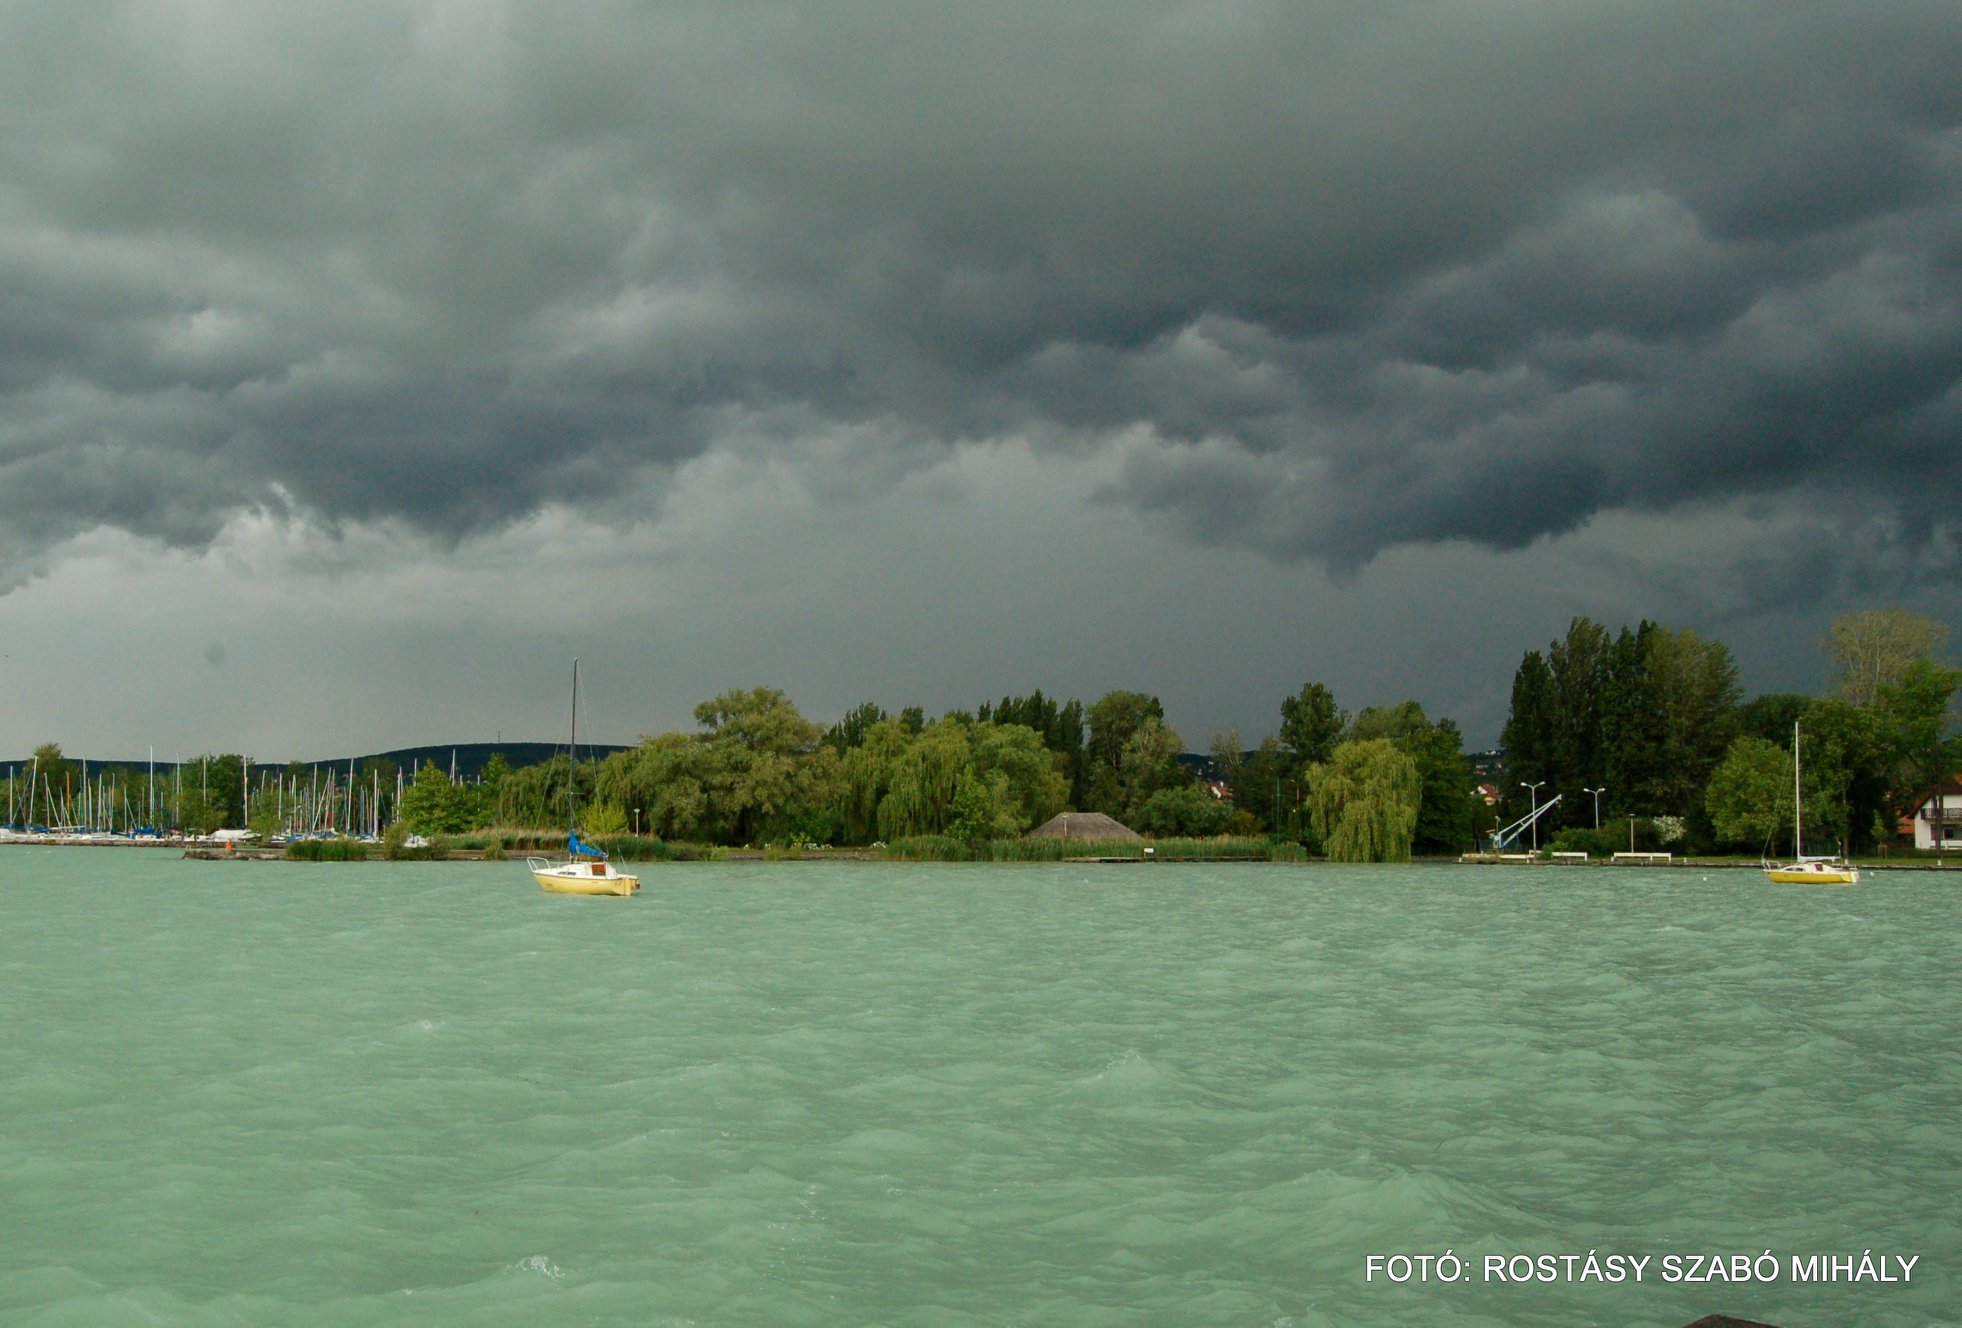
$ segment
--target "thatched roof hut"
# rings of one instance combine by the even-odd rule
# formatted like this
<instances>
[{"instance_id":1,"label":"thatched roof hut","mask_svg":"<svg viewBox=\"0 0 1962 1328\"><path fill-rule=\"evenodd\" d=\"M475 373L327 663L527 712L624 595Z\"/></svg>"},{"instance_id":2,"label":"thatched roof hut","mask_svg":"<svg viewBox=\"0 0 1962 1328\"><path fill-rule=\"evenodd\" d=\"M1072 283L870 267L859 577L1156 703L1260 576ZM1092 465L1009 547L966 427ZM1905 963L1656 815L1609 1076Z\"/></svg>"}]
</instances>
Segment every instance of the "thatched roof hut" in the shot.
<instances>
[{"instance_id":1,"label":"thatched roof hut","mask_svg":"<svg viewBox=\"0 0 1962 1328\"><path fill-rule=\"evenodd\" d=\"M1105 814L1093 812L1064 812L1026 833L1025 838L1056 838L1076 840L1135 840L1143 838L1139 834Z\"/></svg>"}]
</instances>

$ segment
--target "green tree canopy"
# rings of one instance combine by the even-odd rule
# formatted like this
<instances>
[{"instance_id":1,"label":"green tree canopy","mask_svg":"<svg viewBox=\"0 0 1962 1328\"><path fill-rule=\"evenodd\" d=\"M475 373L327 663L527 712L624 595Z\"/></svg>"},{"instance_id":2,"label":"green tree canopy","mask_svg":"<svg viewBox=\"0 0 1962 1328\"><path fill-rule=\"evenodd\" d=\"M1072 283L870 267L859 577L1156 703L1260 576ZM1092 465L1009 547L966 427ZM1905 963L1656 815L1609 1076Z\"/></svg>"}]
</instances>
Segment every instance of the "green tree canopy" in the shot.
<instances>
[{"instance_id":1,"label":"green tree canopy","mask_svg":"<svg viewBox=\"0 0 1962 1328\"><path fill-rule=\"evenodd\" d=\"M1593 801L1580 798L1582 789L1605 786L1603 812L1701 817L1706 781L1735 734L1739 691L1735 664L1724 644L1646 621L1613 637L1591 619L1575 618L1565 637L1543 652L1528 651L1514 677L1511 710L1503 737L1511 776L1505 790L1508 818L1526 812L1528 800L1520 785L1544 783L1541 802L1557 793L1567 795L1555 818L1565 825L1591 825Z\"/></svg>"},{"instance_id":2,"label":"green tree canopy","mask_svg":"<svg viewBox=\"0 0 1962 1328\"><path fill-rule=\"evenodd\" d=\"M1004 833L1013 835L1043 822L1064 809L1068 800L1067 760L1063 753L1050 750L1039 731L1018 722L977 723L968 730L971 757L977 776L992 782L1000 775L998 787L1011 828Z\"/></svg>"},{"instance_id":3,"label":"green tree canopy","mask_svg":"<svg viewBox=\"0 0 1962 1328\"><path fill-rule=\"evenodd\" d=\"M1133 790L1137 771L1132 769L1132 787L1127 787L1125 763L1136 736L1146 724L1164 725L1163 705L1157 697L1139 692L1111 691L1090 707L1087 719L1088 731L1087 754L1089 773L1086 794L1090 808L1122 818L1126 813L1126 799Z\"/></svg>"},{"instance_id":4,"label":"green tree canopy","mask_svg":"<svg viewBox=\"0 0 1962 1328\"><path fill-rule=\"evenodd\" d=\"M829 747L819 751L823 730L805 718L781 690L760 688L725 693L696 707L696 717L706 730L700 739L715 756L708 769L711 820L727 826L730 842L755 843L807 837L804 823L835 802L839 772L837 753Z\"/></svg>"},{"instance_id":5,"label":"green tree canopy","mask_svg":"<svg viewBox=\"0 0 1962 1328\"><path fill-rule=\"evenodd\" d=\"M1413 700L1396 704L1368 707L1356 714L1344 736L1345 741L1370 741L1381 738L1396 742L1401 742L1427 729L1430 724L1420 704Z\"/></svg>"},{"instance_id":6,"label":"green tree canopy","mask_svg":"<svg viewBox=\"0 0 1962 1328\"><path fill-rule=\"evenodd\" d=\"M879 803L877 819L880 836L887 840L913 836L945 833L952 817L954 798L964 776L971 779L974 772L967 727L959 722L944 719L926 726L897 754L889 770L886 793Z\"/></svg>"},{"instance_id":7,"label":"green tree canopy","mask_svg":"<svg viewBox=\"0 0 1962 1328\"><path fill-rule=\"evenodd\" d=\"M866 735L873 726L887 719L886 713L874 702L866 701L846 714L844 719L825 733L823 741L842 754L862 744Z\"/></svg>"},{"instance_id":8,"label":"green tree canopy","mask_svg":"<svg viewBox=\"0 0 1962 1328\"><path fill-rule=\"evenodd\" d=\"M1462 852L1472 846L1474 835L1471 768L1463 753L1462 737L1455 723L1447 719L1431 723L1419 702L1411 700L1394 705L1370 707L1358 713L1350 726L1348 742L1390 741L1417 765L1422 795L1413 835L1413 850L1433 854Z\"/></svg>"},{"instance_id":9,"label":"green tree canopy","mask_svg":"<svg viewBox=\"0 0 1962 1328\"><path fill-rule=\"evenodd\" d=\"M1332 691L1324 684L1312 681L1305 684L1297 695L1284 698L1281 703L1280 740L1291 756L1295 774L1305 772L1309 766L1327 760L1342 737L1348 717L1337 705Z\"/></svg>"},{"instance_id":10,"label":"green tree canopy","mask_svg":"<svg viewBox=\"0 0 1962 1328\"><path fill-rule=\"evenodd\" d=\"M1234 809L1230 804L1214 796L1208 788L1196 782L1189 782L1180 786L1161 789L1145 800L1130 822L1132 828L1143 834L1160 837L1212 837L1226 833Z\"/></svg>"},{"instance_id":11,"label":"green tree canopy","mask_svg":"<svg viewBox=\"0 0 1962 1328\"><path fill-rule=\"evenodd\" d=\"M1944 777L1962 767L1962 738L1952 733L1955 717L1951 707L1958 688L1962 688L1962 671L1923 658L1911 662L1893 679L1878 686L1872 705L1882 777L1888 794L1887 817L1907 816Z\"/></svg>"},{"instance_id":12,"label":"green tree canopy","mask_svg":"<svg viewBox=\"0 0 1962 1328\"><path fill-rule=\"evenodd\" d=\"M1789 751L1765 739L1745 733L1735 739L1711 777L1706 792L1706 810L1717 836L1729 844L1749 847L1760 852L1767 852L1781 830L1789 830L1792 824L1792 763Z\"/></svg>"},{"instance_id":13,"label":"green tree canopy","mask_svg":"<svg viewBox=\"0 0 1962 1328\"><path fill-rule=\"evenodd\" d=\"M178 801L178 825L192 833L207 834L222 828L242 828L244 823L242 757L235 754L204 755L180 766L181 789Z\"/></svg>"},{"instance_id":14,"label":"green tree canopy","mask_svg":"<svg viewBox=\"0 0 1962 1328\"><path fill-rule=\"evenodd\" d=\"M1464 754L1462 736L1455 722L1447 718L1425 725L1398 744L1418 767L1421 789L1419 815L1413 830L1413 851L1434 854L1458 854L1473 847L1476 836L1476 815L1484 806L1474 798L1472 768Z\"/></svg>"},{"instance_id":15,"label":"green tree canopy","mask_svg":"<svg viewBox=\"0 0 1962 1328\"><path fill-rule=\"evenodd\" d=\"M420 766L414 779L403 792L397 817L416 833L425 835L458 833L472 828L474 808L467 790L453 784L446 770L433 761Z\"/></svg>"},{"instance_id":16,"label":"green tree canopy","mask_svg":"<svg viewBox=\"0 0 1962 1328\"><path fill-rule=\"evenodd\" d=\"M1194 782L1194 776L1178 761L1185 747L1180 734L1156 716L1147 716L1131 734L1120 757L1113 797L1108 805L1092 809L1105 811L1128 823L1156 793Z\"/></svg>"},{"instance_id":17,"label":"green tree canopy","mask_svg":"<svg viewBox=\"0 0 1962 1328\"><path fill-rule=\"evenodd\" d=\"M1892 607L1849 614L1836 619L1821 646L1829 661L1829 683L1838 697L1857 705L1873 705L1884 689L1900 682L1911 665L1935 661L1946 645L1948 628L1935 620Z\"/></svg>"},{"instance_id":18,"label":"green tree canopy","mask_svg":"<svg viewBox=\"0 0 1962 1328\"><path fill-rule=\"evenodd\" d=\"M1408 862L1422 796L1422 783L1416 762L1386 738L1338 745L1328 761L1310 768L1309 799L1314 826L1330 859L1345 862Z\"/></svg>"},{"instance_id":19,"label":"green tree canopy","mask_svg":"<svg viewBox=\"0 0 1962 1328\"><path fill-rule=\"evenodd\" d=\"M716 820L710 794L720 781L722 753L693 735L671 733L642 739L635 748L611 754L599 769L594 798L620 810L644 832L667 840L720 840L732 827Z\"/></svg>"}]
</instances>

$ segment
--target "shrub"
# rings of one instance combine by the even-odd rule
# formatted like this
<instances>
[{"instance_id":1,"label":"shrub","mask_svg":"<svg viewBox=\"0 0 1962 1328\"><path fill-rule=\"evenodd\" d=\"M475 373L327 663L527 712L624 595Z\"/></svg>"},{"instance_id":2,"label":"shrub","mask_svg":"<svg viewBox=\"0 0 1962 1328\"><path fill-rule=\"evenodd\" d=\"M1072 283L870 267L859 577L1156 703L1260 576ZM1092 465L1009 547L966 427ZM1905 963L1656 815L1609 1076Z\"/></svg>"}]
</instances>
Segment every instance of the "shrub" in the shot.
<instances>
[{"instance_id":1,"label":"shrub","mask_svg":"<svg viewBox=\"0 0 1962 1328\"><path fill-rule=\"evenodd\" d=\"M1215 797L1202 785L1193 783L1156 792L1138 810L1133 819L1133 827L1147 836L1209 837L1223 834L1233 819L1233 805Z\"/></svg>"},{"instance_id":2,"label":"shrub","mask_svg":"<svg viewBox=\"0 0 1962 1328\"><path fill-rule=\"evenodd\" d=\"M1626 837L1613 830L1596 830L1578 827L1561 830L1548 841L1546 846L1549 851L1572 852L1586 852L1590 857L1609 858L1618 849L1625 849L1627 845Z\"/></svg>"}]
</instances>

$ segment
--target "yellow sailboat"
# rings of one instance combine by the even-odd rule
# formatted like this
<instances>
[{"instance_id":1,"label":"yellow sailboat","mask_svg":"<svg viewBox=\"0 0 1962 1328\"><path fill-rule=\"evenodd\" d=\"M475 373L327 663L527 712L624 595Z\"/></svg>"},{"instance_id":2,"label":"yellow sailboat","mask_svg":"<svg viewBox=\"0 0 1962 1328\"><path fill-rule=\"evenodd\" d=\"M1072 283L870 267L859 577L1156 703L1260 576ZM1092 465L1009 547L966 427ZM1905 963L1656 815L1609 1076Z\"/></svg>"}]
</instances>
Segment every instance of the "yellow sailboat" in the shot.
<instances>
[{"instance_id":1,"label":"yellow sailboat","mask_svg":"<svg viewBox=\"0 0 1962 1328\"><path fill-rule=\"evenodd\" d=\"M576 851L583 847L574 835L569 846L569 855L567 861L554 863L542 858L528 858L528 865L535 879L544 890L555 893L626 896L640 888L639 877L621 872L606 860L580 860Z\"/></svg>"},{"instance_id":2,"label":"yellow sailboat","mask_svg":"<svg viewBox=\"0 0 1962 1328\"><path fill-rule=\"evenodd\" d=\"M527 865L536 882L547 892L583 895L629 896L641 887L638 877L621 871L607 860L606 853L583 842L577 834L575 785L578 660L574 659L573 667L571 741L568 749L568 841L566 859L556 862L540 857L528 858Z\"/></svg>"},{"instance_id":3,"label":"yellow sailboat","mask_svg":"<svg viewBox=\"0 0 1962 1328\"><path fill-rule=\"evenodd\" d=\"M1849 885L1859 883L1858 866L1846 862L1838 855L1808 856L1803 853L1802 824L1802 796L1800 780L1800 725L1795 721L1793 746L1794 766L1794 861L1788 865L1766 862L1763 867L1770 883L1834 885Z\"/></svg>"}]
</instances>

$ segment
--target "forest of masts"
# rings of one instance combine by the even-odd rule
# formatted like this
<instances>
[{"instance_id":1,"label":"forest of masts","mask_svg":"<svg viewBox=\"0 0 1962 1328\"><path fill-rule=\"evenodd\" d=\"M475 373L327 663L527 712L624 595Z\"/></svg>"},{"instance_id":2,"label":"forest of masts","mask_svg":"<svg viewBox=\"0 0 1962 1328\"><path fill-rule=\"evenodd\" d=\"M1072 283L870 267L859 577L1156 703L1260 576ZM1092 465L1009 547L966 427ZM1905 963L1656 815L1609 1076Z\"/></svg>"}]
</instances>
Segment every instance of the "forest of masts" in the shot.
<instances>
[{"instance_id":1,"label":"forest of masts","mask_svg":"<svg viewBox=\"0 0 1962 1328\"><path fill-rule=\"evenodd\" d=\"M25 769L8 767L6 827L15 831L73 835L96 834L141 836L207 833L228 824L251 825L287 835L328 834L378 836L400 804L405 782L400 770L391 770L385 781L379 764L358 773L351 762L345 772L334 766L252 770L250 760L235 755L202 757L157 771L153 764L140 771L124 765L65 761L54 744L40 748Z\"/></svg>"}]
</instances>

